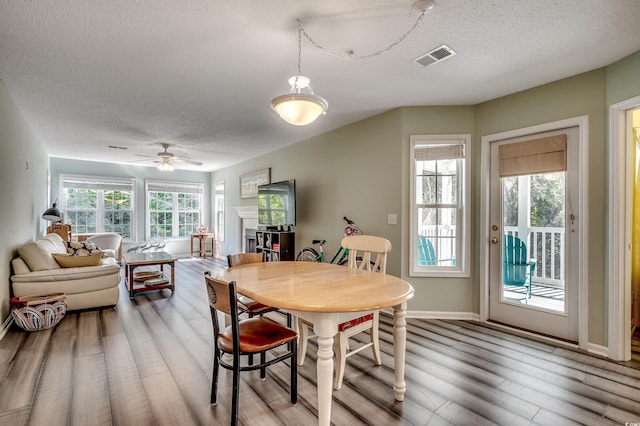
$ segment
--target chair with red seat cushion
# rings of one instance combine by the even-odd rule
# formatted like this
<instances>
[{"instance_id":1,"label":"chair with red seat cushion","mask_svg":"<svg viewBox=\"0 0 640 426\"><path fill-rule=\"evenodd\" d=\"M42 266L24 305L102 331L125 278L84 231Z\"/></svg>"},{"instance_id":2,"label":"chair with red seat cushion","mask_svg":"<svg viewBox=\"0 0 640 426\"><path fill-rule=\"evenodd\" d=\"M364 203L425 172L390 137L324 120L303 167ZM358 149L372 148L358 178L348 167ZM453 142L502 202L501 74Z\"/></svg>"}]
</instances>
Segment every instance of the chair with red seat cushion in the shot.
<instances>
[{"instance_id":1,"label":"chair with red seat cushion","mask_svg":"<svg viewBox=\"0 0 640 426\"><path fill-rule=\"evenodd\" d=\"M278 312L286 317L287 326L291 328L291 316L289 313L281 311L277 308L262 304L249 297L239 294L237 295L238 306L242 313L247 313L250 318L257 315L262 315L269 312ZM228 255L227 258L229 267L252 263L258 263L263 262L263 253L236 253L238 254Z\"/></svg>"},{"instance_id":2,"label":"chair with red seat cushion","mask_svg":"<svg viewBox=\"0 0 640 426\"><path fill-rule=\"evenodd\" d=\"M214 334L214 357L211 394L211 403L216 405L219 366L233 371L233 384L231 424L236 426L238 422L239 388L239 376L242 371L260 370L260 379L266 379L266 368L276 363L290 359L291 369L290 377L291 383L290 400L292 404L297 404L297 332L268 318L256 317L240 321L238 317L236 283L222 281L214 278L206 271L205 280L208 294ZM260 363L255 365L241 365L241 356L260 354ZM231 325L223 329L218 320L218 312L229 315ZM267 352L283 346L287 348L286 352L274 353L270 360L265 359ZM225 353L233 356L231 365L224 358Z\"/></svg>"},{"instance_id":3,"label":"chair with red seat cushion","mask_svg":"<svg viewBox=\"0 0 640 426\"><path fill-rule=\"evenodd\" d=\"M371 346L376 366L382 364L379 346L379 332L378 328L379 318L379 312L375 311L338 325L338 332L334 339L334 351L336 358L336 371L334 381L334 389L339 390L343 380L346 363L346 358L359 352ZM343 238L341 243L342 247L348 250L348 267L355 269L382 273L386 273L386 266L387 254L391 249L391 244L387 239L379 237L366 235L353 235ZM306 353L308 338L313 337L310 332L313 324L303 320L299 319L298 324L300 336L299 365L303 364ZM369 331L371 341L353 350L349 349L348 338L364 331Z\"/></svg>"}]
</instances>

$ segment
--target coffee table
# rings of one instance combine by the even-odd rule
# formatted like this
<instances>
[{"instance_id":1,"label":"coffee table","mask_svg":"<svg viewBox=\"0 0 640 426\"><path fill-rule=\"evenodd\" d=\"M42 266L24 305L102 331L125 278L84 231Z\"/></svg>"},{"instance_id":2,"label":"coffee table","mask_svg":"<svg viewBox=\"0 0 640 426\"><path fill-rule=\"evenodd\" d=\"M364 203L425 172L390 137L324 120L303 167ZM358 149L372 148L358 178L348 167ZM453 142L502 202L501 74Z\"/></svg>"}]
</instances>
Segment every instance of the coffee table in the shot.
<instances>
[{"instance_id":1,"label":"coffee table","mask_svg":"<svg viewBox=\"0 0 640 426\"><path fill-rule=\"evenodd\" d=\"M125 273L125 284L129 291L130 298L134 297L136 293L151 290L161 290L166 288L170 289L173 295L175 284L175 259L171 254L161 251L159 252L141 252L127 253L123 254ZM163 266L168 264L171 268L170 281L159 284L146 284L143 282L137 284L134 279L134 271L137 267L144 266L153 266L156 265L160 266L160 271L164 274Z\"/></svg>"}]
</instances>

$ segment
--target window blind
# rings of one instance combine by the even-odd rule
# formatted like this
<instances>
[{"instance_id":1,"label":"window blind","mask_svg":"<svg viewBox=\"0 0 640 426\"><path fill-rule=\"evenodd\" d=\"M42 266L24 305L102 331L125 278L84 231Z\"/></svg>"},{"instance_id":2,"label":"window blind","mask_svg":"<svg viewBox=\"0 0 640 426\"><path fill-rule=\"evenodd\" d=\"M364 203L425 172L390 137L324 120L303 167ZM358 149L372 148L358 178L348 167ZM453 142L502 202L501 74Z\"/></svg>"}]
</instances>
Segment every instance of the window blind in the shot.
<instances>
[{"instance_id":1,"label":"window blind","mask_svg":"<svg viewBox=\"0 0 640 426\"><path fill-rule=\"evenodd\" d=\"M67 189L71 188L76 189L103 190L113 190L127 192L131 192L134 188L135 180L131 178L117 178L92 176L66 175L61 177L63 189Z\"/></svg>"},{"instance_id":2,"label":"window blind","mask_svg":"<svg viewBox=\"0 0 640 426\"><path fill-rule=\"evenodd\" d=\"M147 180L146 183L147 191L162 192L191 193L189 194L204 194L203 184L191 183L179 182L159 181Z\"/></svg>"},{"instance_id":3,"label":"window blind","mask_svg":"<svg viewBox=\"0 0 640 426\"><path fill-rule=\"evenodd\" d=\"M516 143L504 144L499 146L499 173L501 178L505 177L547 173L565 171L567 170L567 134L563 134L541 138L533 139Z\"/></svg>"},{"instance_id":4,"label":"window blind","mask_svg":"<svg viewBox=\"0 0 640 426\"><path fill-rule=\"evenodd\" d=\"M440 144L418 145L415 148L415 161L433 161L438 160L461 159L465 157L465 146L463 143L455 144Z\"/></svg>"}]
</instances>

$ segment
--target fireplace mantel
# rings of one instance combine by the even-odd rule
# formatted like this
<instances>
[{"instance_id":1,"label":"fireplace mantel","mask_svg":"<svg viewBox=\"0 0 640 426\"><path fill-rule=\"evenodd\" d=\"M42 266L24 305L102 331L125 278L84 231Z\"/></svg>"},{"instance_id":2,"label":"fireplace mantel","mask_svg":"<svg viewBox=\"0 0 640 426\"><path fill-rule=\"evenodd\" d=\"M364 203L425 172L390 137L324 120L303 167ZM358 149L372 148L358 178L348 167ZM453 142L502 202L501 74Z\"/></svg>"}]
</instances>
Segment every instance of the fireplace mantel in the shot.
<instances>
[{"instance_id":1,"label":"fireplace mantel","mask_svg":"<svg viewBox=\"0 0 640 426\"><path fill-rule=\"evenodd\" d=\"M258 211L257 206L239 206L234 208L241 219L257 219L258 217Z\"/></svg>"}]
</instances>

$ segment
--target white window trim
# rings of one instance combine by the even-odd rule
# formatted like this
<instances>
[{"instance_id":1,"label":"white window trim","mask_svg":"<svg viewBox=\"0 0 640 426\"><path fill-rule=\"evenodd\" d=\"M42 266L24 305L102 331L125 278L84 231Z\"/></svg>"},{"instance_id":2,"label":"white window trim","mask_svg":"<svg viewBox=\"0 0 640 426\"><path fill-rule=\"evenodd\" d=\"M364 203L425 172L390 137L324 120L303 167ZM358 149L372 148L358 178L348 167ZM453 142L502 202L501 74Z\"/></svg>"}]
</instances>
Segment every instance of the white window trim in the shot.
<instances>
[{"instance_id":1,"label":"white window trim","mask_svg":"<svg viewBox=\"0 0 640 426\"><path fill-rule=\"evenodd\" d=\"M471 154L471 134L447 134L445 135L410 135L410 225L409 230L410 234L409 243L409 276L414 277L470 277L470 206L470 176ZM415 146L422 144L436 144L439 143L447 144L456 143L464 143L465 149L464 166L462 172L462 192L461 201L462 211L458 213L462 215L460 231L457 238L460 248L461 259L456 259L456 267L422 266L418 267L417 263L418 255L417 251L418 243L417 239L418 233L416 227L415 171Z\"/></svg>"},{"instance_id":2,"label":"white window trim","mask_svg":"<svg viewBox=\"0 0 640 426\"><path fill-rule=\"evenodd\" d=\"M170 181L146 179L145 182L145 239L149 240L155 238L150 236L150 222L149 199L148 195L149 191L159 192L188 193L197 193L201 196L199 213L201 221L203 220L204 187L203 183ZM164 238L175 241L178 240L185 240L190 239L190 236L173 236ZM177 198L173 200L173 213L179 214ZM178 221L174 221L172 227L172 236L179 226ZM176 214L176 219L180 216Z\"/></svg>"},{"instance_id":3,"label":"white window trim","mask_svg":"<svg viewBox=\"0 0 640 426\"><path fill-rule=\"evenodd\" d=\"M219 225L218 220L218 212L221 211L223 216L225 216L225 212L224 207L226 199L225 194L225 180L214 182L213 188L212 207L214 223L213 230L216 240L220 241L224 241L225 237L225 231L224 226L227 219L223 220L223 224L222 231L218 232ZM222 209L218 210L217 199L217 188L220 184L222 187L221 193L222 195Z\"/></svg>"},{"instance_id":4,"label":"white window trim","mask_svg":"<svg viewBox=\"0 0 640 426\"><path fill-rule=\"evenodd\" d=\"M70 174L60 174L59 179L59 183L58 198L60 202L60 207L63 212L67 212L65 189L64 181L75 180L98 184L115 183L130 186L131 190L131 210L130 237L122 241L136 241L136 235L135 192L136 182L135 178L117 177ZM97 227L96 232L104 232L104 213L105 213L102 195L98 197L97 213L98 217L102 217L102 221L97 221Z\"/></svg>"}]
</instances>

